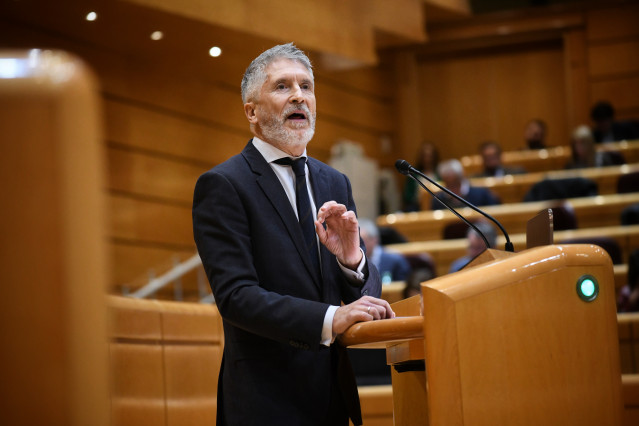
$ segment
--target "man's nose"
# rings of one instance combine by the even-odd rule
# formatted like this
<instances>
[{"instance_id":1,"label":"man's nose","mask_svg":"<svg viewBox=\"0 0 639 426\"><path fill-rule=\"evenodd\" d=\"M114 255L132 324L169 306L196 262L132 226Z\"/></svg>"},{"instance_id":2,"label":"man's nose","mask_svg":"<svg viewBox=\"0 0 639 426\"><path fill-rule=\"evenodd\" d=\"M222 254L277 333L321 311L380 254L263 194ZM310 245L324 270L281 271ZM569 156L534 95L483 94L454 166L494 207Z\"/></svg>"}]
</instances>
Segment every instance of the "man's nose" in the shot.
<instances>
[{"instance_id":1,"label":"man's nose","mask_svg":"<svg viewBox=\"0 0 639 426\"><path fill-rule=\"evenodd\" d=\"M292 85L291 102L298 103L302 103L304 102L304 98L303 93L300 86L297 84Z\"/></svg>"}]
</instances>

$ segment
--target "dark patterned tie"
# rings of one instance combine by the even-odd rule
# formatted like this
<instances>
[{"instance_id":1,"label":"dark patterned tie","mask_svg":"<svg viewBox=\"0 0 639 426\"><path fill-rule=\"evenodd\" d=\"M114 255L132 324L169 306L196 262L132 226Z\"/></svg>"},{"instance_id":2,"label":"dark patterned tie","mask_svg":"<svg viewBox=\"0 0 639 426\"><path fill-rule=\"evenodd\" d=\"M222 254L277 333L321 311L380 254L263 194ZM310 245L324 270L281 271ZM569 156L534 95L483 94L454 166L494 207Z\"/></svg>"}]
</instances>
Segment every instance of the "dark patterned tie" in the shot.
<instances>
[{"instance_id":1,"label":"dark patterned tie","mask_svg":"<svg viewBox=\"0 0 639 426\"><path fill-rule=\"evenodd\" d=\"M315 215L311 206L309 194L307 187L306 180L305 166L306 158L304 157L294 160L288 157L284 157L275 161L275 164L291 166L296 177L295 184L296 202L299 222L305 240L305 244L311 256L312 263L315 270L321 277L318 247L314 223Z\"/></svg>"}]
</instances>

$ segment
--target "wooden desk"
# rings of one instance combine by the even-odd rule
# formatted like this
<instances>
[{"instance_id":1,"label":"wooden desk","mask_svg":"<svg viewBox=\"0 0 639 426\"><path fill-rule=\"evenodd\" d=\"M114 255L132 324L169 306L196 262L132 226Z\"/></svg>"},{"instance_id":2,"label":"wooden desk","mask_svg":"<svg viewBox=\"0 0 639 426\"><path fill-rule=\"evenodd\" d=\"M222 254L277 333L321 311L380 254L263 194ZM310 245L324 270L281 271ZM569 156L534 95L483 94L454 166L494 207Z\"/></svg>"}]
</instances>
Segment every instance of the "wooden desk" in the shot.
<instances>
[{"instance_id":1,"label":"wooden desk","mask_svg":"<svg viewBox=\"0 0 639 426\"><path fill-rule=\"evenodd\" d=\"M552 147L542 150L531 150L507 151L502 153L502 161L505 166L520 166L525 168L529 172L537 172L563 169L571 156L571 147L567 146ZM622 153L626 163L632 163L639 162L639 141L624 141L597 145L598 151L614 151ZM483 166L483 161L479 154L465 156L460 159L465 170L467 176L471 176L481 171Z\"/></svg>"},{"instance_id":2,"label":"wooden desk","mask_svg":"<svg viewBox=\"0 0 639 426\"><path fill-rule=\"evenodd\" d=\"M418 241L441 240L445 226L460 220L449 211L439 210L391 214L379 217L377 223L381 226L388 226L392 227L402 234L410 241ZM574 208L580 228L620 225L620 213L625 207L639 202L639 193L614 194L591 197L576 198L565 200ZM525 233L527 221L541 210L550 208L557 205L559 201L543 201L539 202L516 203L493 206L487 206L483 209L502 223L505 229L510 233ZM464 208L459 212L470 220L476 220L484 217L468 208Z\"/></svg>"},{"instance_id":3,"label":"wooden desk","mask_svg":"<svg viewBox=\"0 0 639 426\"><path fill-rule=\"evenodd\" d=\"M414 242L400 244L386 245L385 249L403 254L427 253L432 256L436 266L437 276L447 275L451 263L456 259L466 254L467 243L466 239L452 239L450 240ZM622 261L626 261L631 250L639 247L639 224L629 226L615 226L591 228L585 228L574 230L558 231L554 232L554 241L558 243L564 240L581 238L602 237L611 237L617 241L622 252ZM509 235L516 251L522 251L526 245L526 235L522 233ZM501 235L497 240L498 249L503 249L506 239Z\"/></svg>"},{"instance_id":4,"label":"wooden desk","mask_svg":"<svg viewBox=\"0 0 639 426\"><path fill-rule=\"evenodd\" d=\"M621 175L639 171L639 163L616 166L544 172L537 172L518 175L509 175L499 178L474 178L469 181L472 186L484 187L489 189L499 196L503 204L522 202L525 195L534 184L545 179L560 179L581 177L593 180L598 186L598 191L601 195L617 193L617 182ZM421 198L422 210L430 210L432 197L424 191Z\"/></svg>"}]
</instances>

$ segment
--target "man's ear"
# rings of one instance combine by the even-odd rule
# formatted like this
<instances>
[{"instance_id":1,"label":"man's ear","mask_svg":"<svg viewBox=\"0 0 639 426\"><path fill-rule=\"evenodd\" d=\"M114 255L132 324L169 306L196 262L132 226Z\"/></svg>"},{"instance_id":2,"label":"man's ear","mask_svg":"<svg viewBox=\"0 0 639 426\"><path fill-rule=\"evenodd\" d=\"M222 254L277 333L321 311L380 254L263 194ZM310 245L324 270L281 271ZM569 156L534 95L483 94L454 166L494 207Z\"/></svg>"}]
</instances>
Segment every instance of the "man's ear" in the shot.
<instances>
[{"instance_id":1,"label":"man's ear","mask_svg":"<svg viewBox=\"0 0 639 426\"><path fill-rule=\"evenodd\" d=\"M244 111L247 118L250 124L255 124L257 123L256 110L256 106L254 102L248 102L244 104Z\"/></svg>"}]
</instances>

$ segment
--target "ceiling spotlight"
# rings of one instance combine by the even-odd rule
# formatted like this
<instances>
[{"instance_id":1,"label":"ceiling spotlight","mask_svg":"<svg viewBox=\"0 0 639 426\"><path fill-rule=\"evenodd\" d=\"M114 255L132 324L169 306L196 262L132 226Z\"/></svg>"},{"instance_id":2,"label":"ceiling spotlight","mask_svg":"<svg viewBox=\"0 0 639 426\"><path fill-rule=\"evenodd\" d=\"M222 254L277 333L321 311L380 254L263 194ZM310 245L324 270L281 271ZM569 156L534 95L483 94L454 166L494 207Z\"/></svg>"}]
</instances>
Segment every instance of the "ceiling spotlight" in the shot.
<instances>
[{"instance_id":1,"label":"ceiling spotlight","mask_svg":"<svg viewBox=\"0 0 639 426\"><path fill-rule=\"evenodd\" d=\"M163 33L160 31L154 31L150 36L151 39L157 41L157 40L161 40L163 37Z\"/></svg>"},{"instance_id":2,"label":"ceiling spotlight","mask_svg":"<svg viewBox=\"0 0 639 426\"><path fill-rule=\"evenodd\" d=\"M209 55L213 57L218 57L221 55L222 51L220 47L214 46L216 47L212 47L209 51Z\"/></svg>"},{"instance_id":3,"label":"ceiling spotlight","mask_svg":"<svg viewBox=\"0 0 639 426\"><path fill-rule=\"evenodd\" d=\"M88 21L95 21L97 18L97 13L92 11L87 14L85 18Z\"/></svg>"}]
</instances>

